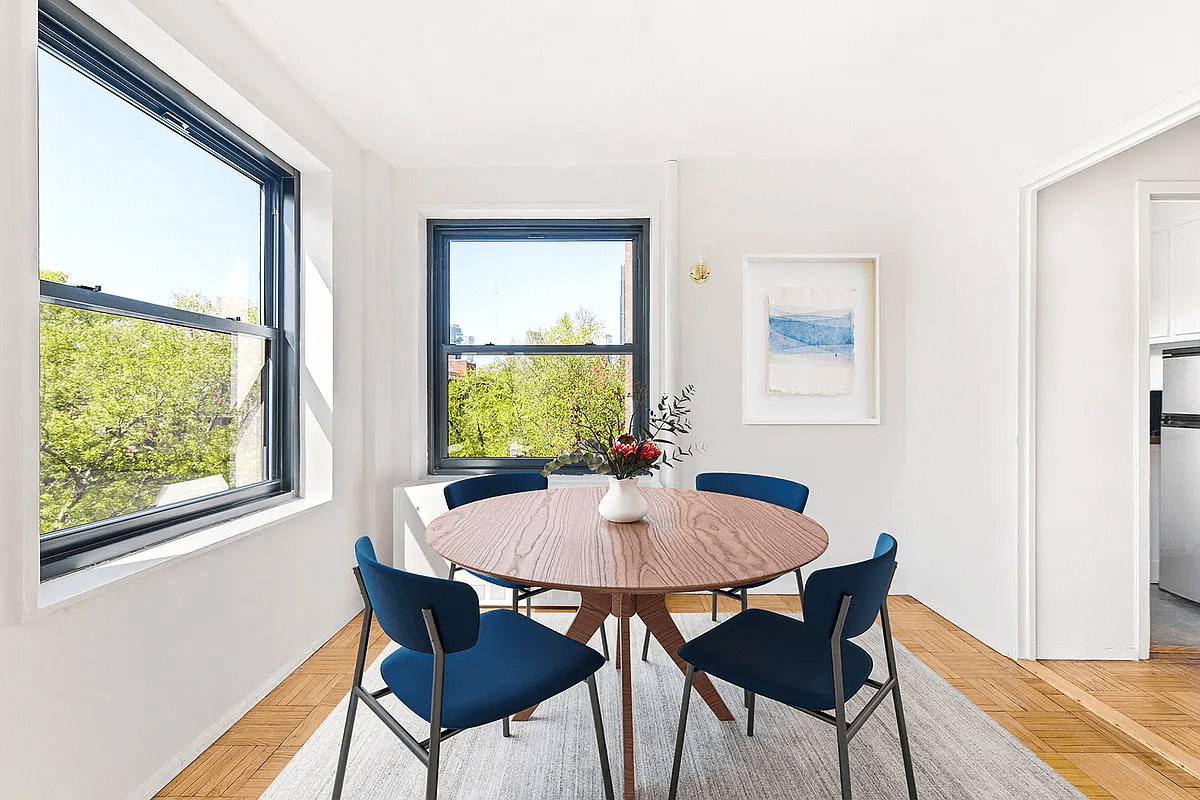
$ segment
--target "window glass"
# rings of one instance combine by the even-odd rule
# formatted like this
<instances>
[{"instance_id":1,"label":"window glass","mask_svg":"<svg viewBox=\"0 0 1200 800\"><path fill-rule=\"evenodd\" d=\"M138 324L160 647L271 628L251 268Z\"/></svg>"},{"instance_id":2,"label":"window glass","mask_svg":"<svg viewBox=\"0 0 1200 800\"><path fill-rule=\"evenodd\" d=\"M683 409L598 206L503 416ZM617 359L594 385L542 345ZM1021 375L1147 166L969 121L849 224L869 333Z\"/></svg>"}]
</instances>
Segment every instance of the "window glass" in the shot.
<instances>
[{"instance_id":1,"label":"window glass","mask_svg":"<svg viewBox=\"0 0 1200 800\"><path fill-rule=\"evenodd\" d=\"M262 266L262 184L248 177L48 52L39 50L39 125L40 267L55 280L75 285L100 286L103 292L172 307L187 307L199 298L211 305L216 315L257 322L261 306Z\"/></svg>"},{"instance_id":2,"label":"window glass","mask_svg":"<svg viewBox=\"0 0 1200 800\"><path fill-rule=\"evenodd\" d=\"M265 480L263 380L266 341L258 337L207 331L43 303L41 307L40 444L41 476L41 530L43 534L249 485Z\"/></svg>"},{"instance_id":3,"label":"window glass","mask_svg":"<svg viewBox=\"0 0 1200 800\"><path fill-rule=\"evenodd\" d=\"M649 371L649 221L643 219L515 220L430 220L429 225L429 471L539 470L546 462L573 447L579 426L595 428L598 437L644 422ZM586 465L580 464L567 469L584 472Z\"/></svg>"},{"instance_id":4,"label":"window glass","mask_svg":"<svg viewBox=\"0 0 1200 800\"><path fill-rule=\"evenodd\" d=\"M626 287L632 272L631 243L626 241L454 241L450 243L450 343L457 345L563 343L621 344L632 340L632 315L628 304ZM551 342L564 316L586 318L587 324L579 330L586 334L584 341Z\"/></svg>"},{"instance_id":5,"label":"window glass","mask_svg":"<svg viewBox=\"0 0 1200 800\"><path fill-rule=\"evenodd\" d=\"M536 355L482 356L468 353L448 358L448 444L446 456L453 458L551 458L573 446L572 419L600 431L613 429L612 422L628 420L632 385L632 357L625 355Z\"/></svg>"},{"instance_id":6,"label":"window glass","mask_svg":"<svg viewBox=\"0 0 1200 800\"><path fill-rule=\"evenodd\" d=\"M299 470L299 362L298 173L116 37L68 3L40 0L38 21L40 362L40 561L43 581L99 563L294 497Z\"/></svg>"}]
</instances>

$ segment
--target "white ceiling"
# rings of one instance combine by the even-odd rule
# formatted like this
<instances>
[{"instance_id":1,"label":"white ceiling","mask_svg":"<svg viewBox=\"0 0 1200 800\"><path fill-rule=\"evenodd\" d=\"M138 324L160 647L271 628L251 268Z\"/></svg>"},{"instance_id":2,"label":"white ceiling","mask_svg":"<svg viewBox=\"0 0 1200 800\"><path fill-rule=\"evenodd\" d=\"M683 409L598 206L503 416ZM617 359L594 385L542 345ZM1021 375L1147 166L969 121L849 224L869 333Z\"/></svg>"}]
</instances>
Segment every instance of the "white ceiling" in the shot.
<instances>
[{"instance_id":1,"label":"white ceiling","mask_svg":"<svg viewBox=\"0 0 1200 800\"><path fill-rule=\"evenodd\" d=\"M1130 38L1158 36L1167 50L1185 45L1176 27L1147 31L1148 23L1181 5L1153 0L1098 0L1084 4L1038 0L843 0L818 4L804 0L607 0L585 4L563 0L335 0L219 0L359 142L397 166L655 163L667 158L839 158L848 153L892 163L970 149L963 143L975 126L1026 128L1033 118L1058 148L1116 123L1089 101L1089 92L1136 92L1140 65L1119 63Z\"/></svg>"}]
</instances>

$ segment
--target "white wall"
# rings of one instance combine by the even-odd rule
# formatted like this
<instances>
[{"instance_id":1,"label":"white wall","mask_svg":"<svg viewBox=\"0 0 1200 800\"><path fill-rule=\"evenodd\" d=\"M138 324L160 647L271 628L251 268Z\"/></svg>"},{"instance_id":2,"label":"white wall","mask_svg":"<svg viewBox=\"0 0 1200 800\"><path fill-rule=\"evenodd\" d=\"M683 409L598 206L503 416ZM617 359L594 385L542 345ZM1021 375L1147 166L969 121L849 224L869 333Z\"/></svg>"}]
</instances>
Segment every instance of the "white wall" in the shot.
<instances>
[{"instance_id":1,"label":"white wall","mask_svg":"<svg viewBox=\"0 0 1200 800\"><path fill-rule=\"evenodd\" d=\"M813 567L862 559L871 555L877 535L886 529L900 540L900 563L893 591L909 592L918 535L910 526L905 483L905 274L909 263L906 228L892 186L870 176L839 182L830 172L813 163L681 161L680 169L680 380L696 385L695 437L707 450L682 465L680 485L692 485L696 471L727 470L770 474L803 482L812 490L805 512L821 523L829 533L830 547ZM742 260L747 253L810 254L879 253L882 406L880 425L742 425ZM687 268L702 256L712 272L707 282L698 285L687 279ZM786 575L761 591L795 592L794 578Z\"/></svg>"},{"instance_id":2,"label":"white wall","mask_svg":"<svg viewBox=\"0 0 1200 800\"><path fill-rule=\"evenodd\" d=\"M152 794L280 678L281 674L345 623L360 605L350 574L352 541L363 527L363 351L364 169L361 151L221 9L209 0L137 0L135 5L229 85L219 87L181 56L165 56L192 77L200 94L234 119L248 119L265 142L292 140L325 167L305 174L313 198L305 217L305 300L311 324L305 385L306 423L332 439L332 453L308 452L308 458L332 458L332 500L282 522L89 594L57 611L38 612L36 574L37 377L35 0L1 0L0 13L0 242L4 313L0 315L0 381L5 387L0 437L6 457L0 465L0 561L5 626L0 634L0 797L30 800L45 798L131 799ZM79 5L109 24L130 22L130 31L143 30L145 21L124 0L85 0ZM329 490L319 474L311 474L309 488L316 496ZM179 46L160 34L153 46L169 54ZM391 174L375 162L368 171L386 183ZM267 116L254 123L251 104ZM239 106L235 91L251 102Z\"/></svg>"},{"instance_id":3,"label":"white wall","mask_svg":"<svg viewBox=\"0 0 1200 800\"><path fill-rule=\"evenodd\" d=\"M881 530L893 531L907 545L907 507L902 488L904 465L904 232L891 197L864 197L860 186L835 194L823 188L802 189L812 165L680 163L680 264L664 278L680 283L680 381L697 385L694 439L707 449L680 468L679 485L690 485L696 472L710 468L755 471L801 480L812 488L809 510L830 532L832 546L819 564L864 558ZM878 426L741 426L741 264L746 252L834 253L881 252L883 423ZM618 208L637 205L658 208L663 195L662 166L548 169L401 169L395 174L399 272L409 272L410 283L397 289L397 298L405 304L417 361L411 365L403 348L396 352L404 382L424 384L425 255L423 237L425 216L469 210L537 215L532 209L577 210ZM413 475L425 472L425 407L422 402L414 411L408 442ZM697 286L687 279L687 269L702 254L714 272L707 283ZM763 591L795 591L790 575ZM897 592L909 585L907 567L896 577ZM660 230L652 230L654 259L659 258ZM651 300L655 317L662 318L657 296Z\"/></svg>"},{"instance_id":4,"label":"white wall","mask_svg":"<svg viewBox=\"0 0 1200 800\"><path fill-rule=\"evenodd\" d=\"M1200 176L1200 120L1193 120L1038 193L1038 238L1037 553L1038 559L1037 612L1038 656L1057 658L1135 657L1137 650L1138 566L1148 555L1137 553L1139 475L1136 470L1137 447L1144 444L1146 425L1138 416L1135 244L1135 182L1139 180L1193 180Z\"/></svg>"}]
</instances>

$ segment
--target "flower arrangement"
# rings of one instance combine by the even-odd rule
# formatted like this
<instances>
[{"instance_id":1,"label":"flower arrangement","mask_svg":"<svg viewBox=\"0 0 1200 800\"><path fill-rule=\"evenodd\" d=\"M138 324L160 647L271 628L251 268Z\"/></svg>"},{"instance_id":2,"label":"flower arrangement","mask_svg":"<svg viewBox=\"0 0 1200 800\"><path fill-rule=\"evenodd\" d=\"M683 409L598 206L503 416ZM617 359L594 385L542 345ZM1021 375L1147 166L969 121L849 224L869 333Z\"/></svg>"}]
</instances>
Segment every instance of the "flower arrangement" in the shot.
<instances>
[{"instance_id":1,"label":"flower arrangement","mask_svg":"<svg viewBox=\"0 0 1200 800\"><path fill-rule=\"evenodd\" d=\"M541 473L547 476L562 466L584 462L593 472L620 480L648 474L665 466L670 467L702 449L695 444L682 448L677 440L691 432L690 405L695 389L689 384L676 396L663 396L650 412L648 422L634 431L634 417L626 417L622 409L619 416L611 415L595 421L576 404L573 408L571 423L576 439L574 447L560 454L545 465ZM643 389L636 388L628 397L644 397ZM624 401L616 407L626 408ZM669 455L663 450L669 448Z\"/></svg>"}]
</instances>

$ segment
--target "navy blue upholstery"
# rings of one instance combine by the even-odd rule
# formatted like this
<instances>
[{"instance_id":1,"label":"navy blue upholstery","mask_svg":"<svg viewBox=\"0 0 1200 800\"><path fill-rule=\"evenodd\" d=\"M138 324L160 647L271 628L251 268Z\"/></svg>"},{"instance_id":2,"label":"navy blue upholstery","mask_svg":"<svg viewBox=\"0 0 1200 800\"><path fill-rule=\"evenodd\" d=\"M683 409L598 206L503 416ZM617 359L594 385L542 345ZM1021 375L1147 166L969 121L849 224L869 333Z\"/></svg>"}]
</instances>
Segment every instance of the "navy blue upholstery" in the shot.
<instances>
[{"instance_id":1,"label":"navy blue upholstery","mask_svg":"<svg viewBox=\"0 0 1200 800\"><path fill-rule=\"evenodd\" d=\"M879 536L871 560L820 570L811 575L802 594L804 620L744 606L742 612L681 647L677 655L689 664L686 674L668 800L677 799L689 702L696 673L701 671L744 688L747 713L747 736L753 736L756 698L761 695L800 710L836 727L842 800L852 800L849 744L889 693L892 697L909 800L918 800L917 785L905 721L886 597L896 566L897 541L885 532ZM868 631L878 615L881 622L888 677L882 681L871 680L872 657L851 639ZM866 687L875 690L851 717L845 703Z\"/></svg>"},{"instance_id":2,"label":"navy blue upholstery","mask_svg":"<svg viewBox=\"0 0 1200 800\"><path fill-rule=\"evenodd\" d=\"M583 681L587 684L606 800L615 800L595 675L606 659L588 647L511 610L492 611L481 616L475 591L468 585L449 580L416 575L380 564L368 537L356 541L357 576L364 603L358 651L333 785L332 800L341 800L359 703L364 705L426 766L425 800L437 800L442 740L463 730L500 720L504 738L510 735L509 716L540 703ZM373 617L400 647L386 657L379 666L385 688L369 690L363 685ZM419 741L379 700L390 693L429 724L429 738Z\"/></svg>"},{"instance_id":3,"label":"navy blue upholstery","mask_svg":"<svg viewBox=\"0 0 1200 800\"><path fill-rule=\"evenodd\" d=\"M544 490L548 488L548 478L537 472L509 472L465 478L446 485L443 491L448 508L452 510L460 506L483 499L521 492ZM509 589L526 589L527 585L468 570L465 570L471 574L493 584Z\"/></svg>"},{"instance_id":4,"label":"navy blue upholstery","mask_svg":"<svg viewBox=\"0 0 1200 800\"><path fill-rule=\"evenodd\" d=\"M696 668L749 690L798 708L826 711L835 707L831 641L842 596L851 595L851 602L842 634L844 697L852 697L864 684L872 670L872 658L849 639L862 634L875 622L890 583L897 548L896 539L885 533L878 538L875 557L867 561L820 570L809 576L804 595L804 621L758 609L744 611L681 647L678 655Z\"/></svg>"},{"instance_id":5,"label":"navy blue upholstery","mask_svg":"<svg viewBox=\"0 0 1200 800\"><path fill-rule=\"evenodd\" d=\"M428 654L433 652L422 612L423 608L430 607L442 635L443 648L449 653L467 650L475 645L479 635L479 607L476 592L468 585L431 577L416 575L378 563L371 540L364 535L356 541L355 552L361 576L380 626L391 639L406 648Z\"/></svg>"},{"instance_id":6,"label":"navy blue upholstery","mask_svg":"<svg viewBox=\"0 0 1200 800\"><path fill-rule=\"evenodd\" d=\"M807 580L803 602L803 613L805 621L828 638L832 635L842 595L849 594L852 598L843 631L843 638L852 638L862 634L874 623L886 595L896 556L897 544L895 539L887 533L881 533L877 540L876 555L870 560L816 571Z\"/></svg>"},{"instance_id":7,"label":"navy blue upholstery","mask_svg":"<svg viewBox=\"0 0 1200 800\"><path fill-rule=\"evenodd\" d=\"M760 609L750 609L735 616L680 648L679 656L699 670L753 692L795 707L816 710L831 710L835 705L830 637L799 620ZM844 691L847 697L856 693L870 676L873 665L871 657L854 642L842 641Z\"/></svg>"},{"instance_id":8,"label":"navy blue upholstery","mask_svg":"<svg viewBox=\"0 0 1200 800\"><path fill-rule=\"evenodd\" d=\"M444 488L444 494L448 508L452 510L463 505L483 499L521 492L544 490L548 488L548 478L537 472L508 472L470 477L447 484Z\"/></svg>"},{"instance_id":9,"label":"navy blue upholstery","mask_svg":"<svg viewBox=\"0 0 1200 800\"><path fill-rule=\"evenodd\" d=\"M513 611L505 609L488 612L478 617L479 637L473 648L445 657L444 696L441 719L443 726L455 729L474 727L498 720L541 702L586 679L603 665L605 659L597 652ZM382 677L394 694L412 711L429 721L434 656L400 648L381 663Z\"/></svg>"},{"instance_id":10,"label":"navy blue upholstery","mask_svg":"<svg viewBox=\"0 0 1200 800\"><path fill-rule=\"evenodd\" d=\"M697 490L740 496L780 506L799 513L803 513L810 491L806 485L785 479L755 474L724 472L704 472L696 475L695 484ZM774 577L759 581L740 585L735 588L742 589L756 588L770 582Z\"/></svg>"},{"instance_id":11,"label":"navy blue upholstery","mask_svg":"<svg viewBox=\"0 0 1200 800\"><path fill-rule=\"evenodd\" d=\"M722 472L704 472L696 475L695 484L697 490L740 496L765 502L787 508L798 513L803 513L809 494L809 489L805 485L785 479L755 474Z\"/></svg>"}]
</instances>

